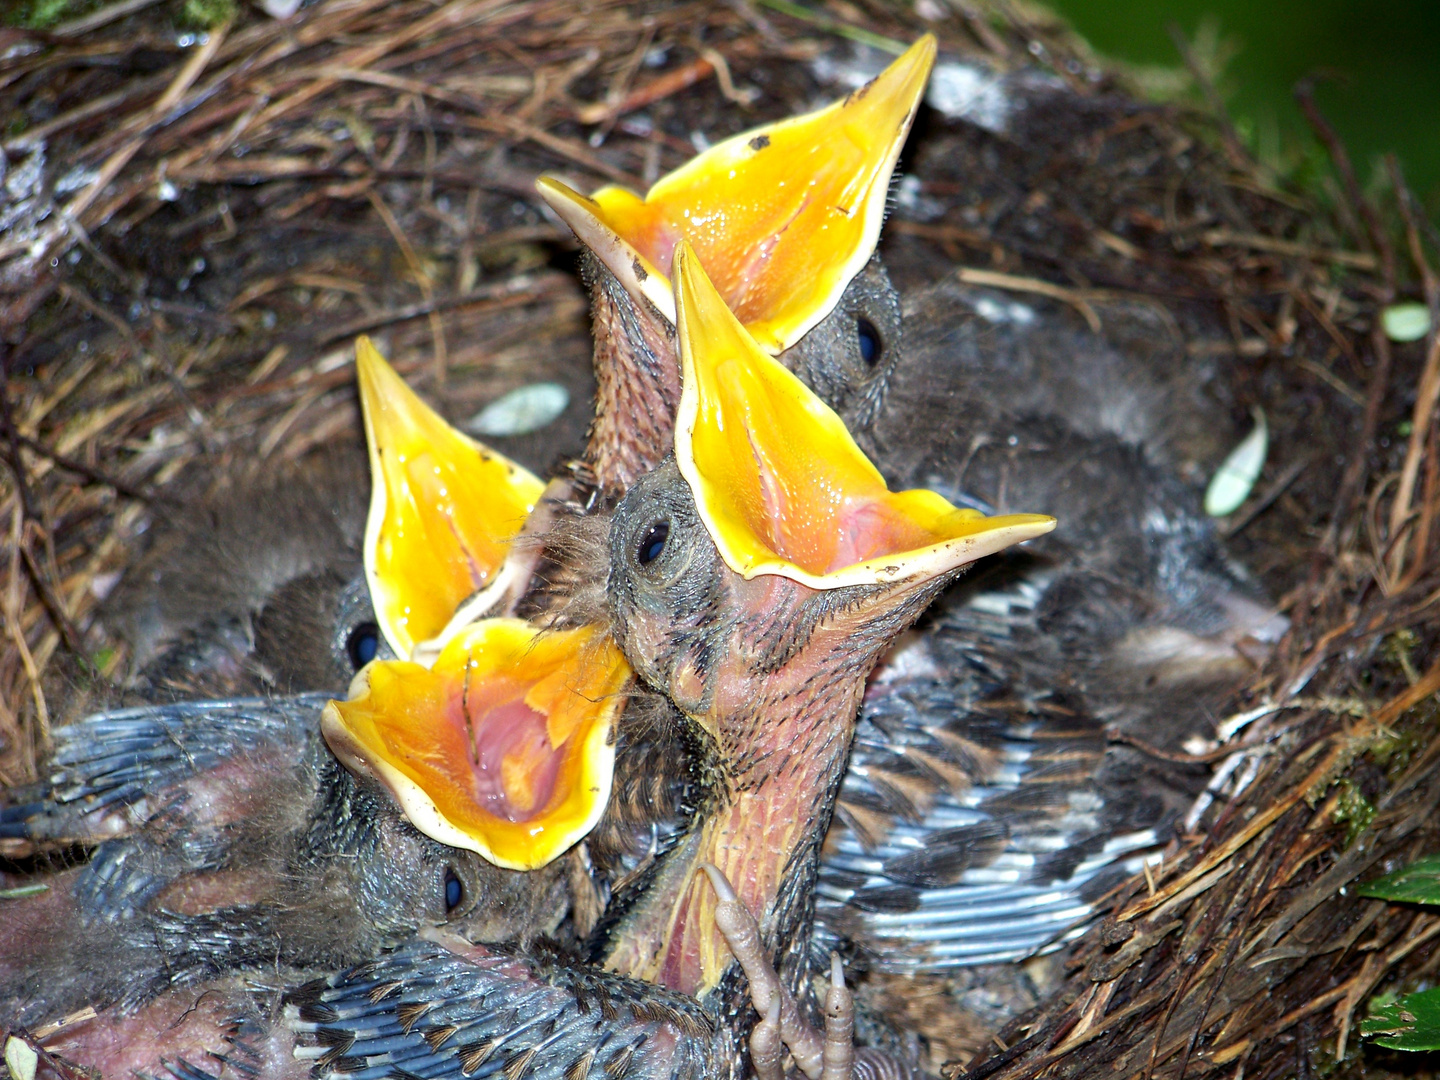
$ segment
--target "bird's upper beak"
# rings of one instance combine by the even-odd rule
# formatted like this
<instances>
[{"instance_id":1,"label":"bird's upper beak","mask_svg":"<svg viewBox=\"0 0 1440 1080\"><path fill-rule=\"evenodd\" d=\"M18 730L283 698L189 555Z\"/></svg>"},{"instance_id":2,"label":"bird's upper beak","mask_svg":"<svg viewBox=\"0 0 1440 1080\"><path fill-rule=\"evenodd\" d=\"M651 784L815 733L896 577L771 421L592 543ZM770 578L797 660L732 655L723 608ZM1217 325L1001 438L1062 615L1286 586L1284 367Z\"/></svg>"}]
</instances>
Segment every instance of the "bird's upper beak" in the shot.
<instances>
[{"instance_id":1,"label":"bird's upper beak","mask_svg":"<svg viewBox=\"0 0 1440 1080\"><path fill-rule=\"evenodd\" d=\"M374 661L357 675L348 701L330 701L322 717L322 731L333 752L352 770L374 776L391 791L412 824L441 843L474 851L498 866L526 870L544 866L585 836L600 818L610 795L614 758L612 727L631 671L613 640L594 628L542 632L522 620L506 618L477 621L453 637L430 669L408 661Z\"/></svg>"},{"instance_id":2,"label":"bird's upper beak","mask_svg":"<svg viewBox=\"0 0 1440 1080\"><path fill-rule=\"evenodd\" d=\"M687 239L724 299L766 353L777 354L787 349L830 312L849 282L873 254L884 216L889 179L922 96L936 53L936 38L927 34L866 86L822 110L761 127L719 143L656 183L643 199L622 187L604 187L588 199L551 177L537 181L541 195L632 294L675 323L675 309L668 277L677 242Z\"/></svg>"},{"instance_id":3,"label":"bird's upper beak","mask_svg":"<svg viewBox=\"0 0 1440 1080\"><path fill-rule=\"evenodd\" d=\"M711 284L694 253L682 241L675 259L676 299L683 388L674 435L677 464L693 492L699 512L725 563L748 580L762 574L780 575L818 589L929 578L1052 530L1056 520L1044 515L1022 514L991 517L956 507L933 491L889 491L881 474L857 446L841 420L797 378L759 348Z\"/></svg>"},{"instance_id":4,"label":"bird's upper beak","mask_svg":"<svg viewBox=\"0 0 1440 1080\"><path fill-rule=\"evenodd\" d=\"M543 490L542 482L522 467L452 428L408 387L366 337L357 341L357 368L372 475L372 494L365 535L364 564L379 627L398 656L410 657L416 644L433 638L445 628L461 603L492 581Z\"/></svg>"}]
</instances>

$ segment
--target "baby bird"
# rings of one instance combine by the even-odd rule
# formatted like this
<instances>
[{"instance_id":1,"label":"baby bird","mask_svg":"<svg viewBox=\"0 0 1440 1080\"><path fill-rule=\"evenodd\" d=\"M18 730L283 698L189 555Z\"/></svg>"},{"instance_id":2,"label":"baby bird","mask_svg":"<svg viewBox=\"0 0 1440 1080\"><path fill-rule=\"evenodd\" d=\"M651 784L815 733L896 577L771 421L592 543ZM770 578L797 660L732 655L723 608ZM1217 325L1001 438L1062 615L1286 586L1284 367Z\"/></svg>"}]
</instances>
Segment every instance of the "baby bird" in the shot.
<instances>
[{"instance_id":1,"label":"baby bird","mask_svg":"<svg viewBox=\"0 0 1440 1080\"><path fill-rule=\"evenodd\" d=\"M765 953L777 957L790 994L801 992L807 978L809 906L820 839L830 815L868 671L877 657L953 576L977 557L1051 529L1053 520L1028 514L989 520L924 492L888 493L835 416L782 367L759 352L683 246L677 258L679 332L685 375L676 457L634 484L608 521L593 515L576 523L581 530L609 527L603 613L633 670L671 701L697 757L694 813L643 873L621 889L591 943L592 966L535 948L483 946L434 932L381 959L290 993L291 1020L322 1074L386 1069L471 1075L503 1048L507 1073L580 1077L595 1067L611 1075L738 1076L744 1069L743 1036L751 993L716 921L717 898L701 869L720 867L737 891L720 902L755 917ZM814 1041L770 1005L762 1028L796 1050ZM584 618L584 598L575 598L566 618Z\"/></svg>"},{"instance_id":2,"label":"baby bird","mask_svg":"<svg viewBox=\"0 0 1440 1080\"><path fill-rule=\"evenodd\" d=\"M157 535L145 555L130 569L101 608L101 619L129 645L131 670L126 687L133 701L217 698L345 687L357 668L383 649L364 588L361 555L368 483L361 449L342 444L263 471L240 469L155 528Z\"/></svg>"},{"instance_id":3,"label":"baby bird","mask_svg":"<svg viewBox=\"0 0 1440 1080\"><path fill-rule=\"evenodd\" d=\"M591 289L598 404L586 458L608 492L620 491L669 452L681 384L675 337L672 263L679 241L688 241L721 294L764 351L780 359L855 429L866 425L883 398L885 382L898 359L899 300L874 252L884 215L890 178L920 103L936 53L935 36L926 34L873 81L825 109L754 129L723 141L657 182L644 197L614 186L584 197L555 178L541 178L536 189L582 243L582 271Z\"/></svg>"},{"instance_id":4,"label":"baby bird","mask_svg":"<svg viewBox=\"0 0 1440 1080\"><path fill-rule=\"evenodd\" d=\"M513 940L556 929L566 909L561 868L526 874L495 867L471 852L447 848L419 832L402 817L386 792L340 768L319 734L324 695L147 706L97 715L57 730L55 755L44 783L11 793L12 804L0 809L0 849L17 858L45 850L95 847L88 863L31 880L45 887L39 895L1 901L8 931L0 942L0 1020L30 1024L87 1006L136 1008L167 987L205 981L222 972L355 963L427 926L461 923L484 940Z\"/></svg>"}]
</instances>

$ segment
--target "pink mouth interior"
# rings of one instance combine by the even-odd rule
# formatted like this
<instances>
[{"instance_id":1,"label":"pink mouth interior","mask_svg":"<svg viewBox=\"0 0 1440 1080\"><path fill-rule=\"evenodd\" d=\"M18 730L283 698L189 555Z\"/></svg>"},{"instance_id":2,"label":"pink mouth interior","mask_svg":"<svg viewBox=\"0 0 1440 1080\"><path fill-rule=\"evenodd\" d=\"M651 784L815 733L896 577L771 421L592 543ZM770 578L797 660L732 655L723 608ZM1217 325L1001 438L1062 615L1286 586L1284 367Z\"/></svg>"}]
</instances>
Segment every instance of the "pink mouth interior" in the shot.
<instances>
[{"instance_id":1,"label":"pink mouth interior","mask_svg":"<svg viewBox=\"0 0 1440 1080\"><path fill-rule=\"evenodd\" d=\"M832 572L846 566L914 549L933 542L934 538L907 518L879 502L869 499L862 501L848 499L836 522L838 541L828 570Z\"/></svg>"},{"instance_id":2,"label":"pink mouth interior","mask_svg":"<svg viewBox=\"0 0 1440 1080\"><path fill-rule=\"evenodd\" d=\"M920 548L936 541L934 536L881 501L872 498L850 497L826 491L818 482L804 503L791 497L766 471L761 473L761 489L765 507L763 537L775 553L812 573L827 574L867 561Z\"/></svg>"},{"instance_id":3,"label":"pink mouth interior","mask_svg":"<svg viewBox=\"0 0 1440 1080\"><path fill-rule=\"evenodd\" d=\"M529 707L520 697L491 706L482 702L472 715L470 738L472 789L477 803L495 817L518 823L534 819L544 811L556 789L563 755L549 743L546 716Z\"/></svg>"}]
</instances>

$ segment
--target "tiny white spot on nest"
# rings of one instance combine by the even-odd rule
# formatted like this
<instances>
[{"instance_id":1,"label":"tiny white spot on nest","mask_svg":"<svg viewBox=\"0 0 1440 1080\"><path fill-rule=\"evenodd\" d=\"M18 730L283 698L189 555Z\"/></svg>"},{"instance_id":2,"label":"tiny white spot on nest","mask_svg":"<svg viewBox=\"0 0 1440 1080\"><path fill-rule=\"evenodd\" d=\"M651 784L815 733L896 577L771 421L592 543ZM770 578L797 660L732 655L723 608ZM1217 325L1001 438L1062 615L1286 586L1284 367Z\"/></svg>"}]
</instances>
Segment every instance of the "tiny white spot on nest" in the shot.
<instances>
[{"instance_id":1,"label":"tiny white spot on nest","mask_svg":"<svg viewBox=\"0 0 1440 1080\"><path fill-rule=\"evenodd\" d=\"M486 406L463 425L469 432L484 436L512 436L526 434L546 427L563 413L569 402L569 392L558 383L544 382L527 385L508 392Z\"/></svg>"},{"instance_id":2,"label":"tiny white spot on nest","mask_svg":"<svg viewBox=\"0 0 1440 1080\"><path fill-rule=\"evenodd\" d=\"M98 600L104 600L111 592L120 579L121 571L112 571L95 575L90 584L90 593Z\"/></svg>"},{"instance_id":3,"label":"tiny white spot on nest","mask_svg":"<svg viewBox=\"0 0 1440 1080\"><path fill-rule=\"evenodd\" d=\"M261 7L266 13L279 20L289 19L298 11L301 5L301 0L262 0Z\"/></svg>"},{"instance_id":4,"label":"tiny white spot on nest","mask_svg":"<svg viewBox=\"0 0 1440 1080\"><path fill-rule=\"evenodd\" d=\"M1211 517L1224 517L1237 510L1249 495L1263 468L1268 452L1268 428L1263 411L1257 407L1254 411L1255 427L1231 452L1218 469L1207 488L1204 501L1205 512Z\"/></svg>"},{"instance_id":5,"label":"tiny white spot on nest","mask_svg":"<svg viewBox=\"0 0 1440 1080\"><path fill-rule=\"evenodd\" d=\"M975 65L953 62L943 62L935 65L925 100L933 108L952 119L963 119L990 131L999 133L1005 131L1012 110L1011 101L1002 85L1002 76Z\"/></svg>"},{"instance_id":6,"label":"tiny white spot on nest","mask_svg":"<svg viewBox=\"0 0 1440 1080\"><path fill-rule=\"evenodd\" d=\"M1206 739L1198 735L1192 735L1183 742L1182 747L1185 752L1194 756L1201 756L1209 753L1215 749L1218 744L1213 740Z\"/></svg>"},{"instance_id":7,"label":"tiny white spot on nest","mask_svg":"<svg viewBox=\"0 0 1440 1080\"><path fill-rule=\"evenodd\" d=\"M178 198L178 190L174 184L169 179L163 179L158 183L156 196L159 201L164 202L175 202Z\"/></svg>"},{"instance_id":8,"label":"tiny white spot on nest","mask_svg":"<svg viewBox=\"0 0 1440 1080\"><path fill-rule=\"evenodd\" d=\"M1021 326L1028 326L1035 321L1035 310L1028 305L1018 302L1003 302L987 297L978 297L973 304L976 313L989 322L997 324L1004 323L1011 323Z\"/></svg>"}]
</instances>

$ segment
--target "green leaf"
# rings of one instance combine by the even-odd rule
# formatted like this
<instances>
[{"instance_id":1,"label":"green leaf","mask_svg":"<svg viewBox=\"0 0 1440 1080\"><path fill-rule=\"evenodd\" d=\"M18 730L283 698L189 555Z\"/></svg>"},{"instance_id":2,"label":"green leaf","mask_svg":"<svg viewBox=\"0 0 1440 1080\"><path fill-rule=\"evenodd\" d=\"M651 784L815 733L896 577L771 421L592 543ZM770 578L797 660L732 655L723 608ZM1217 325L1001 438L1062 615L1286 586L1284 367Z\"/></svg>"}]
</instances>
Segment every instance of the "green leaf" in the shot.
<instances>
[{"instance_id":1,"label":"green leaf","mask_svg":"<svg viewBox=\"0 0 1440 1080\"><path fill-rule=\"evenodd\" d=\"M1430 331L1430 310L1423 304L1410 302L1392 305L1381 310L1382 326L1387 337L1396 342L1411 342L1425 337Z\"/></svg>"},{"instance_id":2,"label":"green leaf","mask_svg":"<svg viewBox=\"0 0 1440 1080\"><path fill-rule=\"evenodd\" d=\"M1238 509L1249 496L1262 471L1268 451L1268 428L1264 412L1257 407L1252 412L1255 422L1254 428L1229 454L1209 482L1204 498L1205 513L1212 517L1224 517Z\"/></svg>"},{"instance_id":3,"label":"green leaf","mask_svg":"<svg viewBox=\"0 0 1440 1080\"><path fill-rule=\"evenodd\" d=\"M0 901L15 899L19 899L42 894L48 891L50 886L46 884L34 884L7 889L0 890Z\"/></svg>"},{"instance_id":4,"label":"green leaf","mask_svg":"<svg viewBox=\"0 0 1440 1080\"><path fill-rule=\"evenodd\" d=\"M1399 1000L1383 1004L1372 1002L1372 1014L1361 1022L1360 1030L1363 1035L1374 1037L1377 1044L1392 1049L1408 1051L1429 1051L1440 1050L1440 988L1403 996Z\"/></svg>"},{"instance_id":5,"label":"green leaf","mask_svg":"<svg viewBox=\"0 0 1440 1080\"><path fill-rule=\"evenodd\" d=\"M1407 867L1368 883L1358 889L1358 895L1396 901L1429 904L1440 904L1440 856L1429 856L1419 860Z\"/></svg>"}]
</instances>

